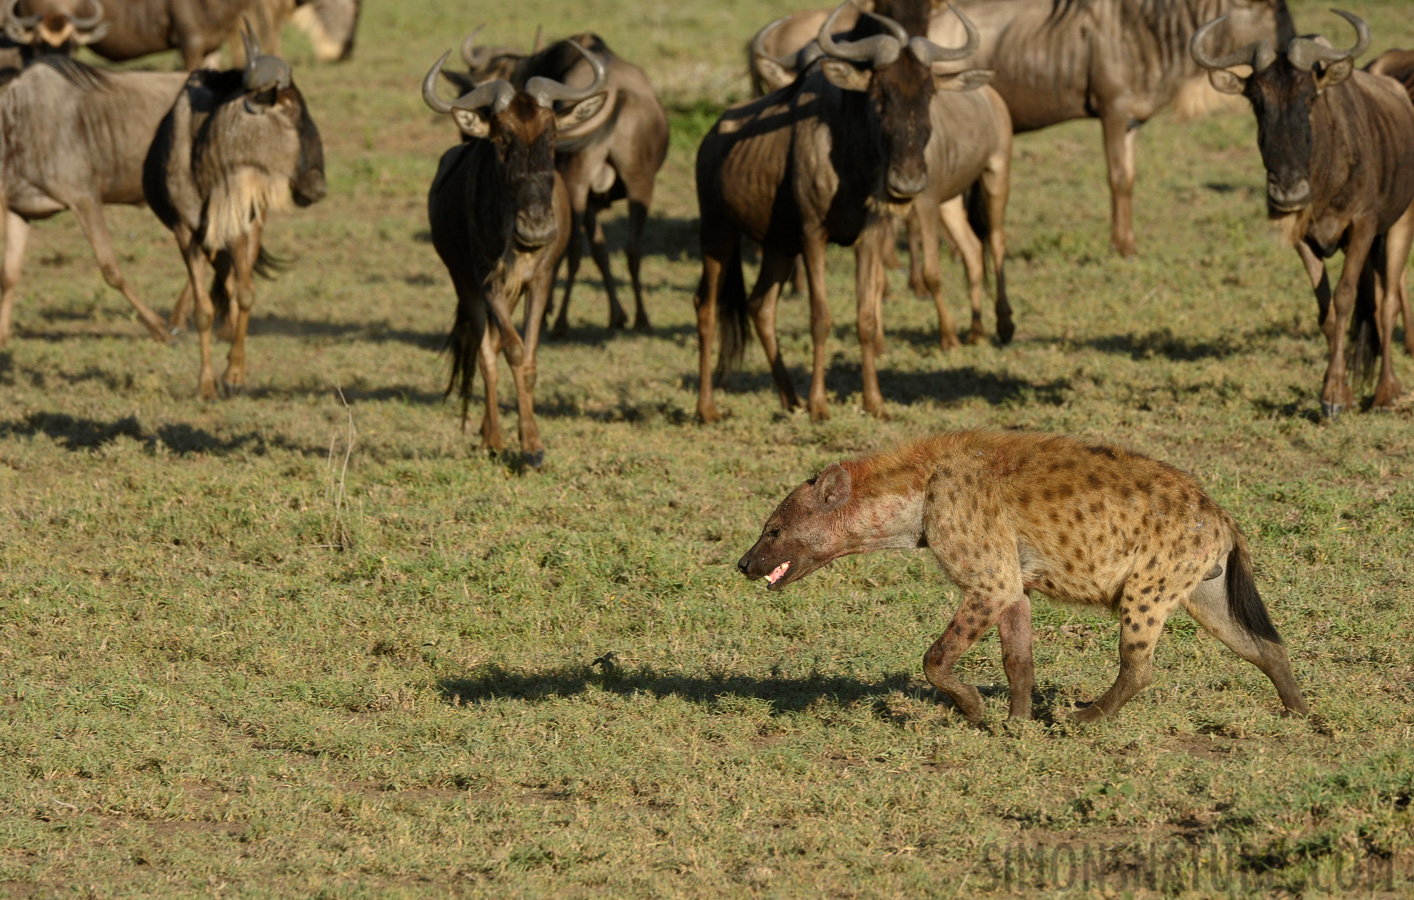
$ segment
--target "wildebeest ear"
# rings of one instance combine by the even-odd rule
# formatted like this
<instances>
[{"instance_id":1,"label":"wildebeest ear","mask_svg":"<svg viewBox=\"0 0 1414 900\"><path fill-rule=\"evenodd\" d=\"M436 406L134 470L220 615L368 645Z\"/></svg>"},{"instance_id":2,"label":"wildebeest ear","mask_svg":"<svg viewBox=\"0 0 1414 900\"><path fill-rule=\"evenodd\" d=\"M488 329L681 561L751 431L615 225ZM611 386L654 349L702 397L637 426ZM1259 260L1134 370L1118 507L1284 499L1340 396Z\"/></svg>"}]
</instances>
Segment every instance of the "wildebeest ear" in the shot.
<instances>
[{"instance_id":1,"label":"wildebeest ear","mask_svg":"<svg viewBox=\"0 0 1414 900\"><path fill-rule=\"evenodd\" d=\"M557 127L562 129L567 128L590 119L602 109L607 99L607 92L599 92L557 113L556 117Z\"/></svg>"},{"instance_id":2,"label":"wildebeest ear","mask_svg":"<svg viewBox=\"0 0 1414 900\"><path fill-rule=\"evenodd\" d=\"M483 109L466 109L454 107L452 111L453 118L460 130L466 135L477 138L487 138L490 134L490 123Z\"/></svg>"},{"instance_id":3,"label":"wildebeest ear","mask_svg":"<svg viewBox=\"0 0 1414 900\"><path fill-rule=\"evenodd\" d=\"M852 480L849 472L838 463L833 463L825 468L817 477L815 483L816 495L823 511L831 511L839 508L848 502L851 492Z\"/></svg>"},{"instance_id":4,"label":"wildebeest ear","mask_svg":"<svg viewBox=\"0 0 1414 900\"><path fill-rule=\"evenodd\" d=\"M797 72L787 68L775 60L763 55L754 58L753 62L762 81L767 87L768 91L777 89L782 86L791 84L797 76Z\"/></svg>"},{"instance_id":5,"label":"wildebeest ear","mask_svg":"<svg viewBox=\"0 0 1414 900\"><path fill-rule=\"evenodd\" d=\"M821 71L829 82L842 90L859 91L868 91L873 79L873 70L858 68L846 61L826 57L820 60Z\"/></svg>"},{"instance_id":6,"label":"wildebeest ear","mask_svg":"<svg viewBox=\"0 0 1414 900\"><path fill-rule=\"evenodd\" d=\"M474 89L476 85L470 74L460 73L444 70L440 74L457 89L459 97L468 93Z\"/></svg>"},{"instance_id":7,"label":"wildebeest ear","mask_svg":"<svg viewBox=\"0 0 1414 900\"><path fill-rule=\"evenodd\" d=\"M1247 80L1226 69L1215 68L1208 70L1208 77L1211 85L1218 91L1225 94L1238 95L1242 94Z\"/></svg>"},{"instance_id":8,"label":"wildebeest ear","mask_svg":"<svg viewBox=\"0 0 1414 900\"><path fill-rule=\"evenodd\" d=\"M1316 89L1318 93L1343 82L1351 76L1354 68L1354 58L1346 58L1326 65L1321 65L1320 70L1316 77Z\"/></svg>"},{"instance_id":9,"label":"wildebeest ear","mask_svg":"<svg viewBox=\"0 0 1414 900\"><path fill-rule=\"evenodd\" d=\"M983 69L974 69L956 73L934 73L935 90L960 92L975 90L990 83L995 74L995 70Z\"/></svg>"}]
</instances>

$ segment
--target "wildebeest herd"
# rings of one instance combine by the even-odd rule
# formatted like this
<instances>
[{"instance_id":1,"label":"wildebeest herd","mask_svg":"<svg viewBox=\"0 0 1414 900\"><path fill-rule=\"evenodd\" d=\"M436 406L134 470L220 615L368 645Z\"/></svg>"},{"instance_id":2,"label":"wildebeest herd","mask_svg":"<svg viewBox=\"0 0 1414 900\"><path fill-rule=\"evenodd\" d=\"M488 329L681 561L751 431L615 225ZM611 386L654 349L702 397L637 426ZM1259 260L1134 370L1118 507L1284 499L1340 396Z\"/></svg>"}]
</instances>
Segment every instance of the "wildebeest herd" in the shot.
<instances>
[{"instance_id":1,"label":"wildebeest herd","mask_svg":"<svg viewBox=\"0 0 1414 900\"><path fill-rule=\"evenodd\" d=\"M1401 392L1390 362L1391 335L1402 311L1408 351L1414 350L1403 270L1414 234L1414 53L1391 51L1362 72L1353 67L1371 39L1360 16L1339 12L1357 34L1351 46L1298 34L1284 0L856 0L831 10L803 10L763 26L746 45L756 97L728 108L699 145L696 169L702 272L697 294L699 419L719 420L712 388L739 359L754 327L786 409L801 405L775 336L775 303L793 273L808 291L814 353L807 408L813 421L828 416L824 381L830 318L825 292L826 244L853 245L864 408L885 414L874 358L883 344L885 275L900 228L908 232L912 289L935 300L943 350L959 342L940 287L939 228L966 267L972 313L968 341L985 339L981 304L987 256L995 276L996 337L1005 345L1015 332L1005 275L1012 135L1078 117L1100 118L1110 176L1114 248L1126 257L1137 249L1131 212L1136 130L1206 77L1218 91L1246 95L1256 115L1270 217L1280 221L1312 281L1329 350L1321 407L1333 419L1354 402L1350 368L1362 376L1380 362L1374 406L1389 406ZM201 345L200 395L210 398L245 385L245 336L254 293L252 273L271 268L260 235L269 209L316 202L326 192L318 129L285 61L260 49L286 19L303 13L321 58L349 55L358 0L7 0L0 95L5 253L0 279L0 343L7 339L30 222L72 209L109 284L123 293L153 337L165 341L194 314ZM640 277L643 231L668 145L668 119L644 72L587 32L530 49L478 45L473 31L460 47L465 73L434 64L421 85L425 103L457 124L461 141L444 156L428 197L432 238L457 290L451 384L467 417L477 368L487 389L480 444L503 450L496 403L497 357L504 352L517 390L521 455L533 467L545 457L532 409L537 347L560 260L568 264L554 335L562 334L585 239L604 280L611 328L629 322L612 277L601 215L616 199L628 200L627 254L636 330L650 327ZM190 278L165 323L125 281L101 209L107 203L148 204L174 234ZM175 47L191 74L105 70L73 59L79 45L115 60ZM219 386L211 365L212 330L219 314L233 346ZM231 71L200 68L244 24ZM747 291L742 258L757 251L761 259L754 286ZM1324 262L1339 250L1347 261L1333 289ZM511 319L524 294L524 334ZM439 97L439 72L459 96Z\"/></svg>"}]
</instances>

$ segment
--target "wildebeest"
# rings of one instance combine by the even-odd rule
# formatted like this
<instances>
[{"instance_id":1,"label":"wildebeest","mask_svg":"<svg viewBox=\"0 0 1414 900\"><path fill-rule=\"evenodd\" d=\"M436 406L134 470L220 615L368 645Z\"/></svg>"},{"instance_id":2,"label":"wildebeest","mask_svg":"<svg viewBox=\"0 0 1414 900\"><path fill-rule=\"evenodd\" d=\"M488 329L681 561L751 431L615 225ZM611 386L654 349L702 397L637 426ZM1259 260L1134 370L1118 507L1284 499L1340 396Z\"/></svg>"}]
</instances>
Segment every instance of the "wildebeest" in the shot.
<instances>
[{"instance_id":1,"label":"wildebeest","mask_svg":"<svg viewBox=\"0 0 1414 900\"><path fill-rule=\"evenodd\" d=\"M285 22L291 22L310 38L316 60L323 62L349 59L352 55L358 21L361 11L361 0L254 0L248 16L260 43L273 55L279 55L281 43L280 31ZM232 34L230 42L234 64L243 66L245 59L239 48L238 34Z\"/></svg>"},{"instance_id":2,"label":"wildebeest","mask_svg":"<svg viewBox=\"0 0 1414 900\"><path fill-rule=\"evenodd\" d=\"M31 48L37 53L50 52L71 53L78 47L103 39L110 27L105 20L105 12L100 0L89 0L90 10L89 15L79 15L75 10L50 10L37 14L27 15L20 12L19 7L23 0L10 0L5 6L4 35L17 46Z\"/></svg>"},{"instance_id":3,"label":"wildebeest","mask_svg":"<svg viewBox=\"0 0 1414 900\"><path fill-rule=\"evenodd\" d=\"M1395 49L1382 54L1365 67L1367 72L1388 76L1400 82L1414 102L1414 51ZM1404 345L1407 353L1414 355L1414 311L1411 307L1406 277L1402 271L1386 288L1395 292L1404 324ZM1390 230L1388 254L1399 259L1407 258L1409 246L1414 240L1414 223L1402 219ZM1399 255L1402 246L1404 256Z\"/></svg>"},{"instance_id":4,"label":"wildebeest","mask_svg":"<svg viewBox=\"0 0 1414 900\"><path fill-rule=\"evenodd\" d=\"M103 0L101 11L107 31L101 38L88 44L91 50L110 60L122 61L175 48L181 52L185 69L189 71L199 68L236 30L243 16L249 12L255 0ZM50 17L92 17L100 12L93 0L20 0L25 13Z\"/></svg>"},{"instance_id":5,"label":"wildebeest","mask_svg":"<svg viewBox=\"0 0 1414 900\"><path fill-rule=\"evenodd\" d=\"M465 427L478 360L487 389L481 429L482 447L499 453L503 448L497 405L497 353L504 351L516 387L521 458L533 468L543 464L544 450L532 410L539 333L558 260L570 238L570 212L567 188L555 168L554 152L558 131L594 117L606 104L607 65L592 52L573 42L593 70L592 81L578 88L544 77L530 77L521 88L501 78L482 84L450 103L437 97L436 79L451 51L443 55L426 75L422 87L424 102L436 112L452 115L465 140L443 154L427 200L433 245L450 273L459 301L449 342L453 365L447 393L459 390ZM523 293L527 296L524 340L511 319Z\"/></svg>"},{"instance_id":6,"label":"wildebeest","mask_svg":"<svg viewBox=\"0 0 1414 900\"><path fill-rule=\"evenodd\" d=\"M1267 176L1266 198L1269 217L1279 219L1302 260L1317 296L1321 326L1330 347L1321 399L1323 415L1333 419L1354 400L1346 370L1346 325L1350 323L1356 369L1369 370L1376 340L1382 361L1374 405L1388 406L1401 391L1392 369L1389 348L1396 306L1392 290L1379 290L1398 280L1409 247L1406 239L1396 253L1388 238L1397 222L1405 235L1414 215L1414 105L1395 80L1354 69L1354 60L1370 46L1370 29L1360 17L1337 10L1358 32L1355 46L1336 50L1320 38L1292 37L1289 23L1278 46L1262 39L1226 56L1214 57L1207 51L1206 37L1222 20L1203 25L1192 38L1192 54L1220 91L1246 96L1257 118L1259 147ZM1324 260L1344 250L1342 274L1332 297ZM1250 65L1252 73L1244 78L1230 69Z\"/></svg>"},{"instance_id":7,"label":"wildebeest","mask_svg":"<svg viewBox=\"0 0 1414 900\"><path fill-rule=\"evenodd\" d=\"M789 409L799 405L775 338L775 300L797 254L804 255L810 291L814 358L808 407L812 420L827 417L824 372L830 324L824 282L826 242L854 245L864 404L868 413L883 414L883 403L875 368L883 279L881 260L889 216L899 216L911 203L935 205L982 177L999 250L1011 134L1004 104L984 84L987 73L973 70L953 75L934 75L934 64L966 57L977 47L977 32L963 19L968 35L962 47L947 49L918 36L910 38L898 22L869 13L854 40L835 41L833 16L824 23L818 37L823 56L799 79L783 89L729 109L702 140L696 166L703 272L696 296L700 367L698 414L707 423L720 419L712 394L710 355L719 305L729 324L722 329L721 374L740 353L748 311L764 348L782 401ZM763 246L760 274L749 300L742 283L740 242L745 235Z\"/></svg>"},{"instance_id":8,"label":"wildebeest","mask_svg":"<svg viewBox=\"0 0 1414 900\"><path fill-rule=\"evenodd\" d=\"M208 263L219 254L229 254L235 286L236 312L231 350L221 384L228 393L244 389L247 374L245 339L254 298L253 274L260 262L263 227L268 211L294 204L306 207L326 195L322 142L288 64L276 57L262 54L253 40L246 47L248 64L242 69L192 72L158 129L145 163L143 183L152 212L174 233L189 274L188 288L195 297L201 359L199 386L201 397L212 400L218 393L210 355L214 307L205 285Z\"/></svg>"},{"instance_id":9,"label":"wildebeest","mask_svg":"<svg viewBox=\"0 0 1414 900\"><path fill-rule=\"evenodd\" d=\"M925 438L880 455L834 463L794 490L766 521L759 539L737 564L743 574L779 590L842 556L876 550L928 548L964 595L958 612L924 657L924 674L973 723L983 719L981 694L953 673L957 660L995 624L999 632L1012 718L1031 718L1034 680L1029 591L1035 590L1059 602L1106 608L1120 618L1120 672L1110 690L1074 716L1083 723L1110 717L1154 679L1153 654L1167 618L1181 605L1203 628L1272 679L1287 714L1308 714L1285 649L1256 588L1248 546L1236 522L1188 474L1137 454L1054 435L964 431Z\"/></svg>"},{"instance_id":10,"label":"wildebeest","mask_svg":"<svg viewBox=\"0 0 1414 900\"><path fill-rule=\"evenodd\" d=\"M158 126L186 79L182 73L110 72L96 69L61 54L43 54L0 90L0 211L4 224L4 261L0 279L0 344L7 340L30 222L71 209L94 250L105 280L124 295L155 339L166 342L171 335L158 316L140 301L123 276L102 211L103 203L143 204L144 196L142 178L144 158Z\"/></svg>"},{"instance_id":11,"label":"wildebeest","mask_svg":"<svg viewBox=\"0 0 1414 900\"><path fill-rule=\"evenodd\" d=\"M567 332L569 302L582 256L581 230L588 239L592 255L601 274L610 306L609 328L622 328L628 318L617 296L600 216L616 199L627 198L629 210L628 236L625 248L636 307L633 327L643 331L649 327L640 278L643 233L652 199L656 175L666 158L668 143L668 118L643 70L614 53L598 35L586 33L555 42L527 56L474 45L474 32L462 46L462 55L470 70L466 81L458 83L463 90L499 77L518 87L538 76L579 88L595 78L590 65L572 45L587 49L605 63L607 101L597 115L559 131L556 147L556 164L569 192L572 219L564 294L551 334L560 337Z\"/></svg>"},{"instance_id":12,"label":"wildebeest","mask_svg":"<svg viewBox=\"0 0 1414 900\"><path fill-rule=\"evenodd\" d=\"M1286 15L1285 0L965 0L952 5L974 22L981 36L979 50L966 64L996 71L991 84L1007 102L1017 134L1078 118L1101 119L1112 201L1112 242L1122 256L1131 256L1138 248L1131 218L1137 128L1176 99L1184 88L1202 76L1187 51L1189 40L1198 24L1226 15L1222 31L1211 38L1225 46L1237 46L1256 39L1274 40L1278 15ZM957 25L941 10L932 17L928 38L944 44L957 40ZM775 47L777 57L798 48ZM810 10L796 16L820 16L822 11Z\"/></svg>"}]
</instances>

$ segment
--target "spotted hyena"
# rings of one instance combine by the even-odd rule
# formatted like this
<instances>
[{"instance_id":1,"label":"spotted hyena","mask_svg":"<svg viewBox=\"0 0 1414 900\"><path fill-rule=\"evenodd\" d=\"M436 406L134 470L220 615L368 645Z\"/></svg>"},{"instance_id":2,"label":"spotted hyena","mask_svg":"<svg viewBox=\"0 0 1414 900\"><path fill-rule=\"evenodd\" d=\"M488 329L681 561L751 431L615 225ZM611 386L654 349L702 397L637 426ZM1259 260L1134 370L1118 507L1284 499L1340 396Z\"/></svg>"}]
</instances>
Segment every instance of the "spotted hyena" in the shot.
<instances>
[{"instance_id":1,"label":"spotted hyena","mask_svg":"<svg viewBox=\"0 0 1414 900\"><path fill-rule=\"evenodd\" d=\"M1034 678L1029 590L1063 602L1108 607L1121 618L1120 672L1112 688L1075 716L1083 722L1111 716L1153 679L1153 651L1166 619L1180 604L1206 630L1271 678L1288 713L1306 714L1307 709L1280 640L1255 587L1247 545L1235 521L1206 494L1192 476L1157 461L1116 448L1053 435L964 431L923 438L885 454L831 464L788 496L766 522L760 538L737 565L748 578L763 578L777 591L841 556L875 550L928 547L963 594L961 608L924 657L924 675L974 723L984 716L979 692L953 675L954 663L995 623L998 627L1014 717L1030 718Z\"/></svg>"}]
</instances>

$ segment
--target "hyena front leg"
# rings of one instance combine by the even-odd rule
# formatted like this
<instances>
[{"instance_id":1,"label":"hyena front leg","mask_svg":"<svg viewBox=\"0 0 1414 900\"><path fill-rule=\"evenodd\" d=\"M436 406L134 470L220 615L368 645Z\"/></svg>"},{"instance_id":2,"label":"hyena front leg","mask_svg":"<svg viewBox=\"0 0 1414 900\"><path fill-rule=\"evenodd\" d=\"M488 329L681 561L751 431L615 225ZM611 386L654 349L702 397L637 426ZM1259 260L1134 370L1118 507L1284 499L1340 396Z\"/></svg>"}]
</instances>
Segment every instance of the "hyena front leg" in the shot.
<instances>
[{"instance_id":1,"label":"hyena front leg","mask_svg":"<svg viewBox=\"0 0 1414 900\"><path fill-rule=\"evenodd\" d=\"M1179 603L1180 597L1191 589L1191 585L1184 585L1180 591L1173 591L1165 578L1155 580L1131 578L1122 595L1119 606L1121 617L1120 658L1120 672L1115 682L1107 692L1089 706L1075 713L1075 720L1086 723L1113 716L1136 694L1151 684L1154 678L1153 653L1166 620Z\"/></svg>"},{"instance_id":2,"label":"hyena front leg","mask_svg":"<svg viewBox=\"0 0 1414 900\"><path fill-rule=\"evenodd\" d=\"M963 603L943 634L925 654L923 665L925 675L929 682L949 696L967 719L976 725L983 719L984 707L980 694L975 687L964 683L953 674L953 668L959 658L1002 617L1006 616L1010 635L1017 638L1015 615L1010 609L1025 599L1018 576L1014 579L1004 578L1001 584L964 588ZM1016 671L1026 679L1025 704L1029 716L1031 664L1028 640L1024 659L1016 660ZM1012 710L1015 716L1018 694L1017 685L1013 682ZM1025 613L1029 638L1029 602ZM1013 675L1009 666L1008 677Z\"/></svg>"}]
</instances>

